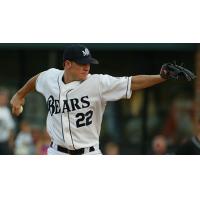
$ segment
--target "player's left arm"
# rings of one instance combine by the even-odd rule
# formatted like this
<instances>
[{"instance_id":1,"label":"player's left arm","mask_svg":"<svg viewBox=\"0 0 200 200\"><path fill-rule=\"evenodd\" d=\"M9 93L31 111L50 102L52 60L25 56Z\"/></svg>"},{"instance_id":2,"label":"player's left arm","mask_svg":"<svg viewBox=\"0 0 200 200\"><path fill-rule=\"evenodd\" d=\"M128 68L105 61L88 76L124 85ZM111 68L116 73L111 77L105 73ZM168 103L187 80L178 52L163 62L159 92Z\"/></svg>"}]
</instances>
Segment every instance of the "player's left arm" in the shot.
<instances>
[{"instance_id":1,"label":"player's left arm","mask_svg":"<svg viewBox=\"0 0 200 200\"><path fill-rule=\"evenodd\" d=\"M165 63L167 64L163 64L159 75L142 75L132 76L131 85L131 89L134 90L138 90L147 88L152 86L163 82L169 79L173 79L177 80L182 79L187 81L191 81L195 79L197 77L191 71L183 67L178 65L175 63Z\"/></svg>"},{"instance_id":2,"label":"player's left arm","mask_svg":"<svg viewBox=\"0 0 200 200\"><path fill-rule=\"evenodd\" d=\"M132 76L131 83L131 88L133 91L147 88L163 82L167 80L163 78L159 75L135 75L137 76Z\"/></svg>"}]
</instances>

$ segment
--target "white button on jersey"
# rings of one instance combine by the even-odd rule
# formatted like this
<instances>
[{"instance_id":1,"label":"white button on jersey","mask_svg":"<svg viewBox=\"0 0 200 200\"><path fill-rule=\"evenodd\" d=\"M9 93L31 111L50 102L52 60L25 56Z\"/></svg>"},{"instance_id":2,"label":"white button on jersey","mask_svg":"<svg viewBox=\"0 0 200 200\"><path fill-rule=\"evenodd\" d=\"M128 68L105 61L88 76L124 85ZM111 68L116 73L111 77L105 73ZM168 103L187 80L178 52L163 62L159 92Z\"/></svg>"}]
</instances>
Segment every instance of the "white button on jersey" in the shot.
<instances>
[{"instance_id":1,"label":"white button on jersey","mask_svg":"<svg viewBox=\"0 0 200 200\"><path fill-rule=\"evenodd\" d=\"M47 128L52 140L57 144L72 150L92 146L98 144L102 120L103 115L107 101L115 101L124 98L130 98L132 93L131 88L131 77L122 77L118 78L107 75L89 75L85 81L75 81L68 84L63 84L62 77L65 71L52 68L40 74L36 83L36 90L42 94L46 99L48 109Z\"/></svg>"}]
</instances>

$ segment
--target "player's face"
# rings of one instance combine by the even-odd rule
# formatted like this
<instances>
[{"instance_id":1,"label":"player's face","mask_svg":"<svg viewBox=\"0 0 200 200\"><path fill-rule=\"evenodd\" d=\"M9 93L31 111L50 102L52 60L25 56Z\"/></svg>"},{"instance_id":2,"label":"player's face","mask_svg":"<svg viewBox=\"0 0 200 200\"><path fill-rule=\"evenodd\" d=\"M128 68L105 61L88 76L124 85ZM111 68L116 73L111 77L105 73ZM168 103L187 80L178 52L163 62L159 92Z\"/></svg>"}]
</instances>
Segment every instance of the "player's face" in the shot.
<instances>
[{"instance_id":1,"label":"player's face","mask_svg":"<svg viewBox=\"0 0 200 200\"><path fill-rule=\"evenodd\" d=\"M90 64L79 64L75 62L71 61L73 62L70 62L70 67L68 69L68 73L69 71L74 80L79 81L87 80L86 79L89 73L90 69Z\"/></svg>"}]
</instances>

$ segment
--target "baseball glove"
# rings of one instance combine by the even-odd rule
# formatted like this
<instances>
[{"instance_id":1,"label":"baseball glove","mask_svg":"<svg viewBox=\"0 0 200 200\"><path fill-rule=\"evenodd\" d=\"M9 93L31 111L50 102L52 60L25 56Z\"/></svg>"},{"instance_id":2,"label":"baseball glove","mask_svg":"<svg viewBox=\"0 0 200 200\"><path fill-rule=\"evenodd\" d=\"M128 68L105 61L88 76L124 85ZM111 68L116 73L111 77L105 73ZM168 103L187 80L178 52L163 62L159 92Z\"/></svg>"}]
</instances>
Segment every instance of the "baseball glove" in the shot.
<instances>
[{"instance_id":1,"label":"baseball glove","mask_svg":"<svg viewBox=\"0 0 200 200\"><path fill-rule=\"evenodd\" d=\"M179 80L181 79L185 80L190 81L196 78L196 76L189 70L183 67L178 65L175 63L167 63L163 64L160 72L160 76L165 79L174 79Z\"/></svg>"}]
</instances>

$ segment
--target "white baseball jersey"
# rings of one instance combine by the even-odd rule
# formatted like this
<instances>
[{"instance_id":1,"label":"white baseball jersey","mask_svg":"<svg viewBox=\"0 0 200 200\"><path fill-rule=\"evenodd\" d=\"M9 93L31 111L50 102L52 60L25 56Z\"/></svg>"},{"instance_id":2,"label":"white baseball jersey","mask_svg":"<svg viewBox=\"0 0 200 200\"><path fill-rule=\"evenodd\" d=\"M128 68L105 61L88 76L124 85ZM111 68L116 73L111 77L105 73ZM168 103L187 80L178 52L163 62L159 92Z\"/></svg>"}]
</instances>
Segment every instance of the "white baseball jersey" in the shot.
<instances>
[{"instance_id":1,"label":"white baseball jersey","mask_svg":"<svg viewBox=\"0 0 200 200\"><path fill-rule=\"evenodd\" d=\"M118 78L107 75L97 74L89 75L85 81L76 81L66 84L62 80L65 71L52 68L40 74L36 82L36 90L42 94L46 99L48 109L47 124L47 129L53 142L54 142L58 145L65 147L71 150L88 147L99 144L99 137L103 115L107 101L115 101L124 98L130 98L132 93L131 86L131 77L122 77Z\"/></svg>"},{"instance_id":2,"label":"white baseball jersey","mask_svg":"<svg viewBox=\"0 0 200 200\"><path fill-rule=\"evenodd\" d=\"M4 106L5 107L0 107L0 142L4 142L8 140L10 136L10 131L14 129L15 127L15 123L13 119L10 111L8 107Z\"/></svg>"}]
</instances>

